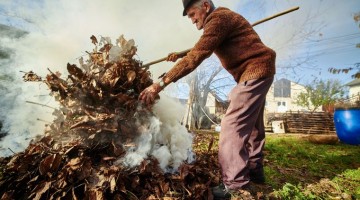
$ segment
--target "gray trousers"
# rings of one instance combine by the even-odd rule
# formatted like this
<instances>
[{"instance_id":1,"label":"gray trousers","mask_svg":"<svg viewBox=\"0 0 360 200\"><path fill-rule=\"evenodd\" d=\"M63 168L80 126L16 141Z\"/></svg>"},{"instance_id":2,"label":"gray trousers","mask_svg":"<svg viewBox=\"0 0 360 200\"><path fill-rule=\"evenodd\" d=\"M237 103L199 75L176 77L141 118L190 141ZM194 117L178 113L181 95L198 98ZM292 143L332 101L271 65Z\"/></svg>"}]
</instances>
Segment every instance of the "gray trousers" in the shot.
<instances>
[{"instance_id":1,"label":"gray trousers","mask_svg":"<svg viewBox=\"0 0 360 200\"><path fill-rule=\"evenodd\" d=\"M249 170L261 168L263 167L263 150L265 142L265 134L263 117L266 95L273 81L273 77L268 78L260 79L256 79L238 83L232 90L230 94L230 104L221 123L221 130L219 142L219 162L221 169L223 182L229 189L237 189L249 183Z\"/></svg>"}]
</instances>

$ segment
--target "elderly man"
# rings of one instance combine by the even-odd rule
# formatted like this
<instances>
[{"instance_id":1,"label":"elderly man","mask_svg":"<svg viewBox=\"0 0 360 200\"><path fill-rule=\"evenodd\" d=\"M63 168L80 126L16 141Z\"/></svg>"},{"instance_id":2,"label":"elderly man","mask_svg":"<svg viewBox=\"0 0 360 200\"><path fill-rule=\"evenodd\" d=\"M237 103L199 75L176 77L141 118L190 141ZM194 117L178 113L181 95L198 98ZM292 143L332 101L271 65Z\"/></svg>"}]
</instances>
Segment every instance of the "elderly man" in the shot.
<instances>
[{"instance_id":1,"label":"elderly man","mask_svg":"<svg viewBox=\"0 0 360 200\"><path fill-rule=\"evenodd\" d=\"M261 40L248 21L238 14L226 8L221 7L215 8L211 0L183 0L184 9L183 16L187 15L199 30L203 29L203 34L195 45L188 54L181 59L159 82L155 83L143 91L138 98L148 104L154 103L156 95L169 84L176 81L190 73L205 59L214 53L218 56L223 66L233 77L237 84L232 90L229 96L230 104L224 117L221 124L221 130L219 144L219 161L221 168L223 184L213 189L214 198L228 197L231 193L240 189L246 189L250 181L257 183L264 183L263 160L263 149L265 141L265 136L263 116L266 95L272 83L275 72L275 59L276 55L274 51L263 44ZM177 60L172 55L169 60Z\"/></svg>"}]
</instances>

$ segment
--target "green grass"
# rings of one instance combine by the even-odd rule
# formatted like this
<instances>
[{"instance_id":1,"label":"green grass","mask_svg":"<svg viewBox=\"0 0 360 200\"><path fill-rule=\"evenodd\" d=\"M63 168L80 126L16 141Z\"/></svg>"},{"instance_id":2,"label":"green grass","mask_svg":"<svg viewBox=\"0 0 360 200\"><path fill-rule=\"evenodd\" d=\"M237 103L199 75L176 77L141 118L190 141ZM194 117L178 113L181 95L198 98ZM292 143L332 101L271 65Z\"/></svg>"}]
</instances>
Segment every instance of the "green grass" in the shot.
<instances>
[{"instance_id":1,"label":"green grass","mask_svg":"<svg viewBox=\"0 0 360 200\"><path fill-rule=\"evenodd\" d=\"M315 144L308 141L304 135L288 134L270 134L266 136L266 142L264 151L265 157L264 167L266 178L266 186L271 188L263 191L265 195L270 196L275 195L275 199L339 199L360 199L360 146L356 146L339 143L331 145L321 144ZM204 152L208 148L209 138L214 137L213 149L217 150L218 134L213 132L207 133L197 133L203 135L199 138L203 138L197 141L197 148L201 148Z\"/></svg>"},{"instance_id":2,"label":"green grass","mask_svg":"<svg viewBox=\"0 0 360 200\"><path fill-rule=\"evenodd\" d=\"M355 199L360 199L360 168L356 170L347 169L345 172L338 176L333 179L333 181L341 187L345 192L350 194L354 194Z\"/></svg>"},{"instance_id":3,"label":"green grass","mask_svg":"<svg viewBox=\"0 0 360 200\"><path fill-rule=\"evenodd\" d=\"M347 170L343 173L332 179L334 180L324 179L320 180L319 183L314 184L310 184L305 187L300 184L299 185L295 185L287 183L280 189L272 193L273 197L276 199L290 199L288 200L296 199L303 200L314 199L318 200L327 199L360 199L360 169L356 169L352 170Z\"/></svg>"},{"instance_id":4,"label":"green grass","mask_svg":"<svg viewBox=\"0 0 360 200\"><path fill-rule=\"evenodd\" d=\"M311 143L299 136L273 135L267 135L265 149L265 157L267 161L265 164L265 171L267 179L267 184L270 185L282 195L282 199L325 199L329 196L322 196L315 192L306 191L306 186L310 185L319 184L332 185L333 190L343 192L355 196L360 194L360 150L359 146L355 146L338 143L334 145L324 145ZM321 183L322 179L329 180L328 182ZM318 186L320 191L325 186ZM293 195L288 191L293 191Z\"/></svg>"}]
</instances>

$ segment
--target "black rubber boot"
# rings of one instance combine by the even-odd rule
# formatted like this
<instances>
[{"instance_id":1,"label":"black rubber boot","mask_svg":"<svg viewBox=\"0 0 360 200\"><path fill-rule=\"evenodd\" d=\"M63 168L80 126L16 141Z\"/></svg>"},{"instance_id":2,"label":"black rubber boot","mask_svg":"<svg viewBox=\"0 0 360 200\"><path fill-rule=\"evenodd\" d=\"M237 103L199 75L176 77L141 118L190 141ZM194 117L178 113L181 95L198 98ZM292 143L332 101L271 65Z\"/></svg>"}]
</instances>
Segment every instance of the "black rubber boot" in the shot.
<instances>
[{"instance_id":1,"label":"black rubber boot","mask_svg":"<svg viewBox=\"0 0 360 200\"><path fill-rule=\"evenodd\" d=\"M265 182L265 177L263 168L258 168L260 169L254 169L250 170L250 174L249 172L250 177L250 181L253 182L257 184L264 184Z\"/></svg>"},{"instance_id":2,"label":"black rubber boot","mask_svg":"<svg viewBox=\"0 0 360 200\"><path fill-rule=\"evenodd\" d=\"M228 190L225 186L224 184L219 184L221 185L212 188L212 193L214 197L214 200L227 199L229 199L231 196L231 190Z\"/></svg>"}]
</instances>

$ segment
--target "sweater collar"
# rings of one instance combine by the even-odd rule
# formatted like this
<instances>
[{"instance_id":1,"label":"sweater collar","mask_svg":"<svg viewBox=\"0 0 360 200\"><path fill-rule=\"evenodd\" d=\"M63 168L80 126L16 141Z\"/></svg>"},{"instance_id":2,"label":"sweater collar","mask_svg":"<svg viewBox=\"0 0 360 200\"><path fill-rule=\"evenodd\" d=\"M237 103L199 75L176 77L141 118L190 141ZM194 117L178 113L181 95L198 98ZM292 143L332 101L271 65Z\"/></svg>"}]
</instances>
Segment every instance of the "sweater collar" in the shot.
<instances>
[{"instance_id":1,"label":"sweater collar","mask_svg":"<svg viewBox=\"0 0 360 200\"><path fill-rule=\"evenodd\" d=\"M208 22L212 17L212 16L218 12L220 12L226 10L230 10L230 9L223 7L218 7L214 9L206 18L204 23L204 27Z\"/></svg>"}]
</instances>

